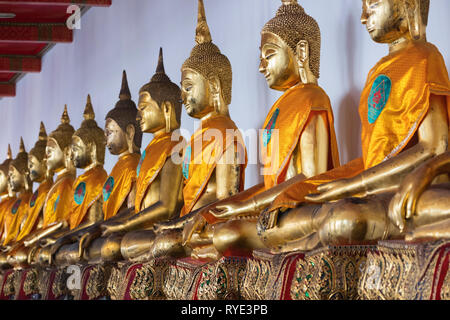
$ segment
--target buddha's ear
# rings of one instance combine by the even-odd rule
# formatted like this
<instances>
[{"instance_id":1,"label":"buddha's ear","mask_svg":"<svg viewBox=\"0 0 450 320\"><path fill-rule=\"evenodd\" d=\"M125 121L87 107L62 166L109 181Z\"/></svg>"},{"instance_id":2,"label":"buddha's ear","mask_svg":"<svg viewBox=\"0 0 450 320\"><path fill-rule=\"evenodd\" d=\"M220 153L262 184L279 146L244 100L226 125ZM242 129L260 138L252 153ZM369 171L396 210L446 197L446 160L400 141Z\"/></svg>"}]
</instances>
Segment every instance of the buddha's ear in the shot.
<instances>
[{"instance_id":1,"label":"buddha's ear","mask_svg":"<svg viewBox=\"0 0 450 320\"><path fill-rule=\"evenodd\" d=\"M213 102L212 100L212 104L214 107L216 112L220 113L221 105L221 85L219 77L216 75L210 75L208 78L209 88L211 95Z\"/></svg>"},{"instance_id":2,"label":"buddha's ear","mask_svg":"<svg viewBox=\"0 0 450 320\"><path fill-rule=\"evenodd\" d=\"M135 133L135 126L132 124L128 124L126 128L126 132L125 132L127 139L128 148L131 153L133 152L133 148Z\"/></svg>"},{"instance_id":3,"label":"buddha's ear","mask_svg":"<svg viewBox=\"0 0 450 320\"><path fill-rule=\"evenodd\" d=\"M297 43L296 50L296 55L297 57L299 63L300 61L301 66L303 66L307 63L309 63L309 44L307 40L301 40Z\"/></svg>"},{"instance_id":4,"label":"buddha's ear","mask_svg":"<svg viewBox=\"0 0 450 320\"><path fill-rule=\"evenodd\" d=\"M402 1L404 8L403 8L406 16L409 30L411 36L413 40L420 40L422 33L423 24L422 22L421 15L420 0L405 0Z\"/></svg>"},{"instance_id":5,"label":"buddha's ear","mask_svg":"<svg viewBox=\"0 0 450 320\"><path fill-rule=\"evenodd\" d=\"M162 101L162 110L164 115L165 121L165 128L166 133L172 132L171 131L171 126L172 114L174 110L172 102L168 101L164 101L163 103Z\"/></svg>"},{"instance_id":6,"label":"buddha's ear","mask_svg":"<svg viewBox=\"0 0 450 320\"><path fill-rule=\"evenodd\" d=\"M95 143L94 142L90 142L92 143L89 143L89 148L91 159L92 159L94 163L95 162L98 160L97 153L97 147Z\"/></svg>"}]
</instances>

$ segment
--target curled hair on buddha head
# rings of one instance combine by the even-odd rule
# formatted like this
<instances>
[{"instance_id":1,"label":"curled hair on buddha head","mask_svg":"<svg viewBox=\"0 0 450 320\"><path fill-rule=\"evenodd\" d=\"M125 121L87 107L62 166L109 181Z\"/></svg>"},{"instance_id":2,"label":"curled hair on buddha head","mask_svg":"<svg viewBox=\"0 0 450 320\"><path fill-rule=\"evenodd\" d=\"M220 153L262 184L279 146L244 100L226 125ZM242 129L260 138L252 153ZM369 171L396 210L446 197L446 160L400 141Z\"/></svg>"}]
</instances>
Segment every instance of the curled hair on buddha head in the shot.
<instances>
[{"instance_id":1,"label":"curled hair on buddha head","mask_svg":"<svg viewBox=\"0 0 450 320\"><path fill-rule=\"evenodd\" d=\"M9 166L12 160L12 153L11 148L9 143L8 145L7 157L6 160L2 163L0 165L0 170L5 174L3 175L8 176Z\"/></svg>"},{"instance_id":2,"label":"curled hair on buddha head","mask_svg":"<svg viewBox=\"0 0 450 320\"><path fill-rule=\"evenodd\" d=\"M75 131L75 130L70 124L70 120L67 109L67 105L65 105L63 113L61 117L61 123L57 128L57 129L50 133L48 137L49 138L53 138L58 144L58 145L61 149L63 151L71 145L72 140L72 136Z\"/></svg>"},{"instance_id":3,"label":"curled hair on buddha head","mask_svg":"<svg viewBox=\"0 0 450 320\"><path fill-rule=\"evenodd\" d=\"M297 2L297 0L282 0L282 5L278 10L275 17L268 21L262 29L262 33L269 32L278 36L296 53L297 49L297 45L301 40L305 40L308 42L309 50L309 59L311 71L317 79L320 77L320 62L321 36L320 29L315 19L305 13L304 9Z\"/></svg>"},{"instance_id":4,"label":"curled hair on buddha head","mask_svg":"<svg viewBox=\"0 0 450 320\"><path fill-rule=\"evenodd\" d=\"M19 152L16 157L17 158L13 159L10 163L10 166L12 166L16 168L21 174L26 174L28 170L28 154L25 149L24 143L22 138L21 136Z\"/></svg>"},{"instance_id":5,"label":"curled hair on buddha head","mask_svg":"<svg viewBox=\"0 0 450 320\"><path fill-rule=\"evenodd\" d=\"M193 48L188 59L183 63L181 70L187 69L191 69L201 74L207 81L211 76L215 76L219 79L222 90L223 99L228 106L231 102L232 92L232 70L230 62L226 56L222 54L219 48L213 43L209 28L207 24L203 0L198 0L198 21L196 31L196 41L197 45Z\"/></svg>"},{"instance_id":6,"label":"curled hair on buddha head","mask_svg":"<svg viewBox=\"0 0 450 320\"><path fill-rule=\"evenodd\" d=\"M96 155L98 163L104 164L106 144L106 139L104 134L104 130L100 128L97 124L95 120L95 115L91 101L90 95L88 95L86 104L85 109L83 114L84 120L81 124L80 128L74 133L74 136L78 136L85 144L96 144Z\"/></svg>"},{"instance_id":7,"label":"curled hair on buddha head","mask_svg":"<svg viewBox=\"0 0 450 320\"><path fill-rule=\"evenodd\" d=\"M45 152L47 141L47 134L43 122L40 123L40 128L38 140L35 144L33 148L29 151L29 155L33 155L34 156L41 162L44 160L45 156Z\"/></svg>"},{"instance_id":8,"label":"curled hair on buddha head","mask_svg":"<svg viewBox=\"0 0 450 320\"><path fill-rule=\"evenodd\" d=\"M158 62L155 74L154 74L149 83L145 84L140 90L140 93L144 92L148 92L152 98L152 99L156 101L160 107L164 101L168 101L173 104L177 122L181 124L181 111L182 107L181 98L181 90L179 86L172 82L165 72L163 58L163 53L162 48L160 48Z\"/></svg>"},{"instance_id":9,"label":"curled hair on buddha head","mask_svg":"<svg viewBox=\"0 0 450 320\"><path fill-rule=\"evenodd\" d=\"M128 84L126 71L124 69L123 73L121 90L119 96L119 100L116 104L114 108L107 113L105 120L109 118L115 121L125 133L128 125L133 125L135 129L134 142L135 146L139 149L141 148L142 140L142 132L140 126L136 120L138 110L137 109L135 102L131 99L131 95Z\"/></svg>"}]
</instances>

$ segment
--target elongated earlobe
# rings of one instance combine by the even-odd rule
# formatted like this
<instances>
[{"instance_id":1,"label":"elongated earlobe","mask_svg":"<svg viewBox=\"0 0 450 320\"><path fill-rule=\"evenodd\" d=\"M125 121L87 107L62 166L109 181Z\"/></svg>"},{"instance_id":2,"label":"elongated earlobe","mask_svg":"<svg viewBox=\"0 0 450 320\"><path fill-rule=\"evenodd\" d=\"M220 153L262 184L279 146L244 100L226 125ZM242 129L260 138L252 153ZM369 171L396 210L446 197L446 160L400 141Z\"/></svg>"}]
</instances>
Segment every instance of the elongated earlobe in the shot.
<instances>
[{"instance_id":1,"label":"elongated earlobe","mask_svg":"<svg viewBox=\"0 0 450 320\"><path fill-rule=\"evenodd\" d=\"M413 40L420 40L422 35L422 30L423 26L422 22L421 15L420 1L414 0L404 0L404 9L406 13L407 20L410 34Z\"/></svg>"}]
</instances>

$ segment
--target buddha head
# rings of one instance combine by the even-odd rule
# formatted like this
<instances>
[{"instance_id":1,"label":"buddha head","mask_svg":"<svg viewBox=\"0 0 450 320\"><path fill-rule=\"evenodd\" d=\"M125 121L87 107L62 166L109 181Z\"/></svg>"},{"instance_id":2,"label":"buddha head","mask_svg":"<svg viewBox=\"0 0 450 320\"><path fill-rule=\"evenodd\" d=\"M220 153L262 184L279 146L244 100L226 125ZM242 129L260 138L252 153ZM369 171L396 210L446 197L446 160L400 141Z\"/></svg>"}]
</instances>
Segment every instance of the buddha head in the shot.
<instances>
[{"instance_id":1,"label":"buddha head","mask_svg":"<svg viewBox=\"0 0 450 320\"><path fill-rule=\"evenodd\" d=\"M131 100L131 94L128 85L126 72L123 71L122 85L118 101L113 109L109 111L105 118L105 128L106 146L112 155L119 155L127 152L132 153L139 152L142 140L142 132L136 120L138 110L133 100Z\"/></svg>"},{"instance_id":2,"label":"buddha head","mask_svg":"<svg viewBox=\"0 0 450 320\"><path fill-rule=\"evenodd\" d=\"M86 168L90 166L100 165L104 164L106 141L104 131L97 124L95 120L95 115L91 101L90 95L88 95L86 104L83 116L84 118L80 128L73 134L71 147L72 149L72 159L76 168Z\"/></svg>"},{"instance_id":3,"label":"buddha head","mask_svg":"<svg viewBox=\"0 0 450 320\"><path fill-rule=\"evenodd\" d=\"M44 124L41 121L40 128L38 140L34 146L28 154L28 168L30 176L31 181L36 182L42 182L46 178L47 174L46 159L45 159L47 140L47 136Z\"/></svg>"},{"instance_id":4,"label":"buddha head","mask_svg":"<svg viewBox=\"0 0 450 320\"><path fill-rule=\"evenodd\" d=\"M183 103L189 116L200 119L214 111L221 114L228 114L228 106L231 102L232 86L232 70L231 65L227 57L221 53L219 48L213 43L208 25L207 24L203 0L198 0L198 21L196 31L196 46L193 48L189 57L184 63L181 68L182 76L181 86Z\"/></svg>"},{"instance_id":5,"label":"buddha head","mask_svg":"<svg viewBox=\"0 0 450 320\"><path fill-rule=\"evenodd\" d=\"M25 190L29 190L31 187L31 181L29 180L28 163L28 155L25 149L24 143L21 137L19 152L16 157L10 162L9 167L8 178L9 186L13 192L20 192Z\"/></svg>"},{"instance_id":6,"label":"buddha head","mask_svg":"<svg viewBox=\"0 0 450 320\"><path fill-rule=\"evenodd\" d=\"M180 88L174 83L170 79L165 73L163 59L162 47L160 49L159 58L156 72L149 83L145 84L140 90L137 120L140 125L142 132L153 133L160 131L171 132L179 128L181 123L181 95Z\"/></svg>"},{"instance_id":7,"label":"buddha head","mask_svg":"<svg viewBox=\"0 0 450 320\"><path fill-rule=\"evenodd\" d=\"M265 77L269 87L276 90L284 91L300 82L305 83L316 83L320 75L320 60L321 38L320 29L316 21L310 16L306 14L304 10L297 2L297 0L283 0L281 6L278 10L275 17L267 22L264 26L261 33L261 60L259 70Z\"/></svg>"},{"instance_id":8,"label":"buddha head","mask_svg":"<svg viewBox=\"0 0 450 320\"><path fill-rule=\"evenodd\" d=\"M70 147L71 146L72 136L75 131L73 127L70 124L70 119L68 115L67 108L66 104L61 119L61 123L55 131L51 132L47 139L46 152L46 163L48 172L58 172L66 168L65 161L65 154Z\"/></svg>"},{"instance_id":9,"label":"buddha head","mask_svg":"<svg viewBox=\"0 0 450 320\"><path fill-rule=\"evenodd\" d=\"M362 9L361 22L366 25L367 30L374 41L378 43L392 43L402 38L417 40L426 40L426 28L428 21L428 17L430 0L362 0Z\"/></svg>"},{"instance_id":10,"label":"buddha head","mask_svg":"<svg viewBox=\"0 0 450 320\"><path fill-rule=\"evenodd\" d=\"M12 160L12 154L10 145L8 145L7 159L1 164L0 165L0 196L6 195L8 192L8 179L9 165Z\"/></svg>"}]
</instances>

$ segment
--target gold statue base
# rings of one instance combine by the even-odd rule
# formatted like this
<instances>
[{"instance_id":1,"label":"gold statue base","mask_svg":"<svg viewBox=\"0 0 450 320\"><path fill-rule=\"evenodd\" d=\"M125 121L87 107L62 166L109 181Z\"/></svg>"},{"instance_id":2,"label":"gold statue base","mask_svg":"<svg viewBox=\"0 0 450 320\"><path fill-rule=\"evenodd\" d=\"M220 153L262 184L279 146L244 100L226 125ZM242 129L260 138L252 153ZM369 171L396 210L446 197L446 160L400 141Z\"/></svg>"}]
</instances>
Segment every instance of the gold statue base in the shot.
<instances>
[{"instance_id":1,"label":"gold statue base","mask_svg":"<svg viewBox=\"0 0 450 320\"><path fill-rule=\"evenodd\" d=\"M369 252L365 269L359 285L359 294L362 299L383 300L450 300L450 272L449 268L450 250L450 240L440 240L431 242L380 241L376 250Z\"/></svg>"},{"instance_id":2,"label":"gold statue base","mask_svg":"<svg viewBox=\"0 0 450 320\"><path fill-rule=\"evenodd\" d=\"M68 276L67 267L53 268L32 267L22 270L5 270L1 275L1 285L0 300L59 300L64 299L87 300L105 299L122 300L158 300L162 299L177 300L323 300L341 299L402 300L450 300L450 239L429 242L381 241L377 245L343 246L328 246L307 253L297 252L274 254L262 250L254 251L252 258L238 257L224 257L214 262L200 261L189 258L179 259L157 259L139 263L125 262L89 265L77 265L80 271L81 289L68 290Z\"/></svg>"}]
</instances>

